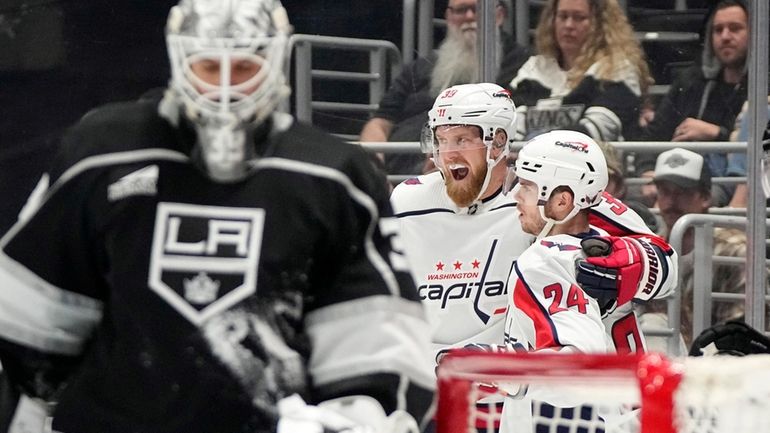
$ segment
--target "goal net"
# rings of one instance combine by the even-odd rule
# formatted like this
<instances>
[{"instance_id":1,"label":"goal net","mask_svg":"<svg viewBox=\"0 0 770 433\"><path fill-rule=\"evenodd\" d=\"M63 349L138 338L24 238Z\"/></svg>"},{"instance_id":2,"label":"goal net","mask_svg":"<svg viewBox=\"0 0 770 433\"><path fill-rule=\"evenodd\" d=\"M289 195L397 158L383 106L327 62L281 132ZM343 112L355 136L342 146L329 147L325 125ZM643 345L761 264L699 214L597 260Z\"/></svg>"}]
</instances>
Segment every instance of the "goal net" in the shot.
<instances>
[{"instance_id":1,"label":"goal net","mask_svg":"<svg viewBox=\"0 0 770 433\"><path fill-rule=\"evenodd\" d=\"M436 417L437 433L491 433L499 430L508 433L744 433L770 432L770 355L694 357L670 360L659 354L611 355L520 353L491 353L460 351L452 353L443 359L438 371L438 405Z\"/></svg>"}]
</instances>

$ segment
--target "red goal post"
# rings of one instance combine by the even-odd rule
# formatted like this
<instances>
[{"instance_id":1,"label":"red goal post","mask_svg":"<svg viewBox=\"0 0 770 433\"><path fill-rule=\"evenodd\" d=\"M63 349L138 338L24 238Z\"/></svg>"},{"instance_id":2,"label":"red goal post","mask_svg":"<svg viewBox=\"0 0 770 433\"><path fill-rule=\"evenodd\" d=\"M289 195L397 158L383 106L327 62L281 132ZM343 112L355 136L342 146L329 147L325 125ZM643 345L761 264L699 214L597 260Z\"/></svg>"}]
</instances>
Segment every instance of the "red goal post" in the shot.
<instances>
[{"instance_id":1,"label":"red goal post","mask_svg":"<svg viewBox=\"0 0 770 433\"><path fill-rule=\"evenodd\" d=\"M621 427L606 428L597 414L589 420L576 416L572 419L556 416L552 419L538 422L538 431L564 432L683 433L717 433L770 432L770 355L693 357L671 360L660 354L615 355L605 354L488 353L475 351L455 351L443 359L438 371L438 404L436 418L437 433L494 432L502 413L490 405L490 409L479 409L485 398L527 385L533 395L568 395L586 407L602 407L621 408L623 422ZM535 431L534 426L520 429L530 433ZM533 401L532 406L536 412L539 401ZM547 391L538 393L534 389Z\"/></svg>"}]
</instances>

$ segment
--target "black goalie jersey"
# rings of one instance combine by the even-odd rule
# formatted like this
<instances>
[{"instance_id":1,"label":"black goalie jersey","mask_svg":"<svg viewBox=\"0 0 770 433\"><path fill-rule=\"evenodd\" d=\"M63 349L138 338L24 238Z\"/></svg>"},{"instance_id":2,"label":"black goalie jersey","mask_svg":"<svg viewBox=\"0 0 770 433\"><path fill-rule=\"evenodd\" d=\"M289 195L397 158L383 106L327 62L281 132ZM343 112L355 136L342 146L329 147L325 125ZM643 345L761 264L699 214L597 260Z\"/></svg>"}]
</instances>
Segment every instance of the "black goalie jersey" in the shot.
<instances>
[{"instance_id":1,"label":"black goalie jersey","mask_svg":"<svg viewBox=\"0 0 770 433\"><path fill-rule=\"evenodd\" d=\"M365 151L284 117L274 116L257 149L261 155L247 180L229 184L214 183L195 168L188 156L194 139L192 132L175 128L157 114L157 100L110 106L91 113L66 135L48 189L29 203L18 224L4 237L0 259L0 352L4 367L27 393L57 400L52 429L67 433L112 432L273 432L277 418L275 403L294 392L313 402L348 394L368 394L378 399L386 410L407 409L420 419L431 399L432 366L426 363L429 333L416 292L402 257L390 247L399 225L391 216L384 179L374 174Z\"/></svg>"}]
</instances>

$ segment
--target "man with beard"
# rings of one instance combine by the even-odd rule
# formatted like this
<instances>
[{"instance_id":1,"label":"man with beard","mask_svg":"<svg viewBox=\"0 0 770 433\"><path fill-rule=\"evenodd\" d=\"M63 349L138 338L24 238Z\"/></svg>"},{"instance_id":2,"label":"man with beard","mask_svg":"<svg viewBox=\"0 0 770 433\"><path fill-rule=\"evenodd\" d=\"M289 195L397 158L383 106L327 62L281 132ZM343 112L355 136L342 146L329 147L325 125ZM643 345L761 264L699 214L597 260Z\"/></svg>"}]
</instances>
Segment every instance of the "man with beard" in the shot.
<instances>
[{"instance_id":1,"label":"man with beard","mask_svg":"<svg viewBox=\"0 0 770 433\"><path fill-rule=\"evenodd\" d=\"M502 193L516 120L515 108L508 92L496 84L481 83L454 86L443 91L429 113L429 128L422 142L424 151L431 152L438 171L407 180L396 187L390 198L401 227L400 244L410 263L418 294L426 308L432 332L433 351L437 362L443 353L452 348L502 343L509 287L505 284L517 258L535 239L523 231L513 195ZM590 209L590 223L606 236L601 241L609 252L607 257L591 257L579 267L578 277L585 290L610 312L630 319L623 323L634 324L631 299L642 301L666 296L673 290L676 279L676 256L669 246L655 237L637 214L609 194L604 194L596 206ZM628 351L643 349L643 340L636 326L630 326L620 333Z\"/></svg>"},{"instance_id":2,"label":"man with beard","mask_svg":"<svg viewBox=\"0 0 770 433\"><path fill-rule=\"evenodd\" d=\"M402 227L402 246L410 261L421 299L427 304L434 331L434 349L444 349L447 345L460 346L468 342L492 343L497 340L483 341L488 331L502 319L505 305L504 284L496 284L506 280L515 259L534 241L534 237L522 231L514 197L503 193L516 118L515 108L508 92L496 84L482 83L454 86L442 91L429 114L429 129L422 142L424 151L432 153L438 171L407 180L396 187L391 196L391 202ZM643 301L667 295L673 288L676 269L674 255L668 244L642 240L643 245L627 253L637 258L634 264L611 263L609 259L594 257L588 261L595 265L617 268L604 273L621 275L611 280L615 297L598 289L613 290L587 276L610 278L589 266L580 266L581 281L596 298L619 298L619 303L624 304L633 298ZM637 214L611 195L604 193L597 205L590 208L591 225L612 236L653 235ZM624 265L638 267L630 274L624 274ZM630 247L622 242L615 242L611 249L624 245L626 250ZM461 323L470 312L467 323Z\"/></svg>"},{"instance_id":3,"label":"man with beard","mask_svg":"<svg viewBox=\"0 0 770 433\"><path fill-rule=\"evenodd\" d=\"M748 8L743 0L720 0L713 9L706 25L704 47L701 64L686 71L672 84L669 92L657 107L654 118L636 139L643 140L684 142L689 141L728 141L736 119L747 96L747 79L746 60L749 47ZM704 156L712 177L735 176L746 176L745 168L731 162L725 153L711 153ZM725 206L734 194L735 186L713 185L711 193L714 206ZM655 154L650 154L637 160L637 171L644 177L654 177Z\"/></svg>"},{"instance_id":4,"label":"man with beard","mask_svg":"<svg viewBox=\"0 0 770 433\"><path fill-rule=\"evenodd\" d=\"M405 67L395 79L381 101L377 110L361 131L360 140L366 142L405 141L418 141L420 131L426 120L426 114L441 90L456 84L475 83L480 80L477 62L477 0L450 0L445 15L448 34L437 50L426 57L421 57ZM501 1L496 8L496 21L498 32L498 59L502 59L499 66L498 83L504 82L528 59L528 52L499 30L507 12ZM387 155L386 164L389 173L415 174L421 172L425 158L421 155L408 154L404 155Z\"/></svg>"}]
</instances>

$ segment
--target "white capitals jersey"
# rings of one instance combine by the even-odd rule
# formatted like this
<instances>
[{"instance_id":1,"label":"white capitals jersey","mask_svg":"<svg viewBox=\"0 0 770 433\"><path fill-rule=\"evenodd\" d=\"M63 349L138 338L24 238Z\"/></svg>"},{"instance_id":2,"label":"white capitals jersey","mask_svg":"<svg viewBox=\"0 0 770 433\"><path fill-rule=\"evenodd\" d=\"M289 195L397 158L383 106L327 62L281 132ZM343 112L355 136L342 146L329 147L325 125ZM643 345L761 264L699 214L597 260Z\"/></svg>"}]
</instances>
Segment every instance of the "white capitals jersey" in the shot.
<instances>
[{"instance_id":1,"label":"white capitals jersey","mask_svg":"<svg viewBox=\"0 0 770 433\"><path fill-rule=\"evenodd\" d=\"M557 349L561 347L571 347L581 352L592 353L616 352L611 335L615 320L626 317L635 324L636 320L630 303L621 307L623 317L617 317L621 312L617 309L602 322L602 314L596 300L583 292L576 280L575 261L586 258L580 244L582 237L570 235L553 235L537 241L520 256L510 277L509 284L512 289L506 323L506 342L522 344L530 350ZM643 344L637 326L631 326L633 345ZM623 335L622 347L629 346L627 336ZM643 346L634 349L643 350Z\"/></svg>"},{"instance_id":2,"label":"white capitals jersey","mask_svg":"<svg viewBox=\"0 0 770 433\"><path fill-rule=\"evenodd\" d=\"M441 173L434 173L407 180L395 188L390 200L401 225L401 238L406 256L410 263L419 295L426 309L431 326L434 355L444 349L463 346L470 343L500 344L502 338L508 295L507 280L516 259L533 242L534 236L522 232L515 203L511 196L500 193L466 208L458 208L447 195Z\"/></svg>"},{"instance_id":3,"label":"white capitals jersey","mask_svg":"<svg viewBox=\"0 0 770 433\"><path fill-rule=\"evenodd\" d=\"M520 344L531 350L557 350L563 347L587 353L626 353L644 350L644 342L632 304L626 303L603 316L595 299L585 294L576 281L575 261L586 258L580 242L584 236L565 235L561 234L547 237L535 242L519 258L509 279L509 286L512 293L506 320L505 341L509 344ZM505 399L500 433L529 433L557 425L560 421L547 414L555 412L546 404L562 407L572 407L582 404L574 396L562 389L545 386L531 386L523 399ZM588 405L573 411L588 414L595 409L605 422L605 431L617 431L627 412L620 407L593 408ZM592 227L588 235L605 235L603 230ZM533 425L533 408L540 417L537 426Z\"/></svg>"},{"instance_id":4,"label":"white capitals jersey","mask_svg":"<svg viewBox=\"0 0 770 433\"><path fill-rule=\"evenodd\" d=\"M460 208L448 197L441 174L436 172L407 180L398 185L391 194L391 203L401 224L403 249L410 263L414 280L427 311L433 332L434 354L443 349L463 346L469 343L500 344L504 330L503 322L508 300L513 287L507 283L516 260L534 240L533 236L522 231L513 195L497 194L468 208ZM639 215L611 195L604 193L602 201L590 210L590 224L596 235L653 235ZM673 291L676 281L676 255L670 247L650 271L658 274L656 287L640 287L636 299L643 301L666 296ZM615 327L618 336L616 344L622 343L620 335L628 336L620 352L635 351L643 346L637 331L622 328L633 324L625 322ZM630 303L618 309L607 319L614 320L625 317L632 309Z\"/></svg>"}]
</instances>

